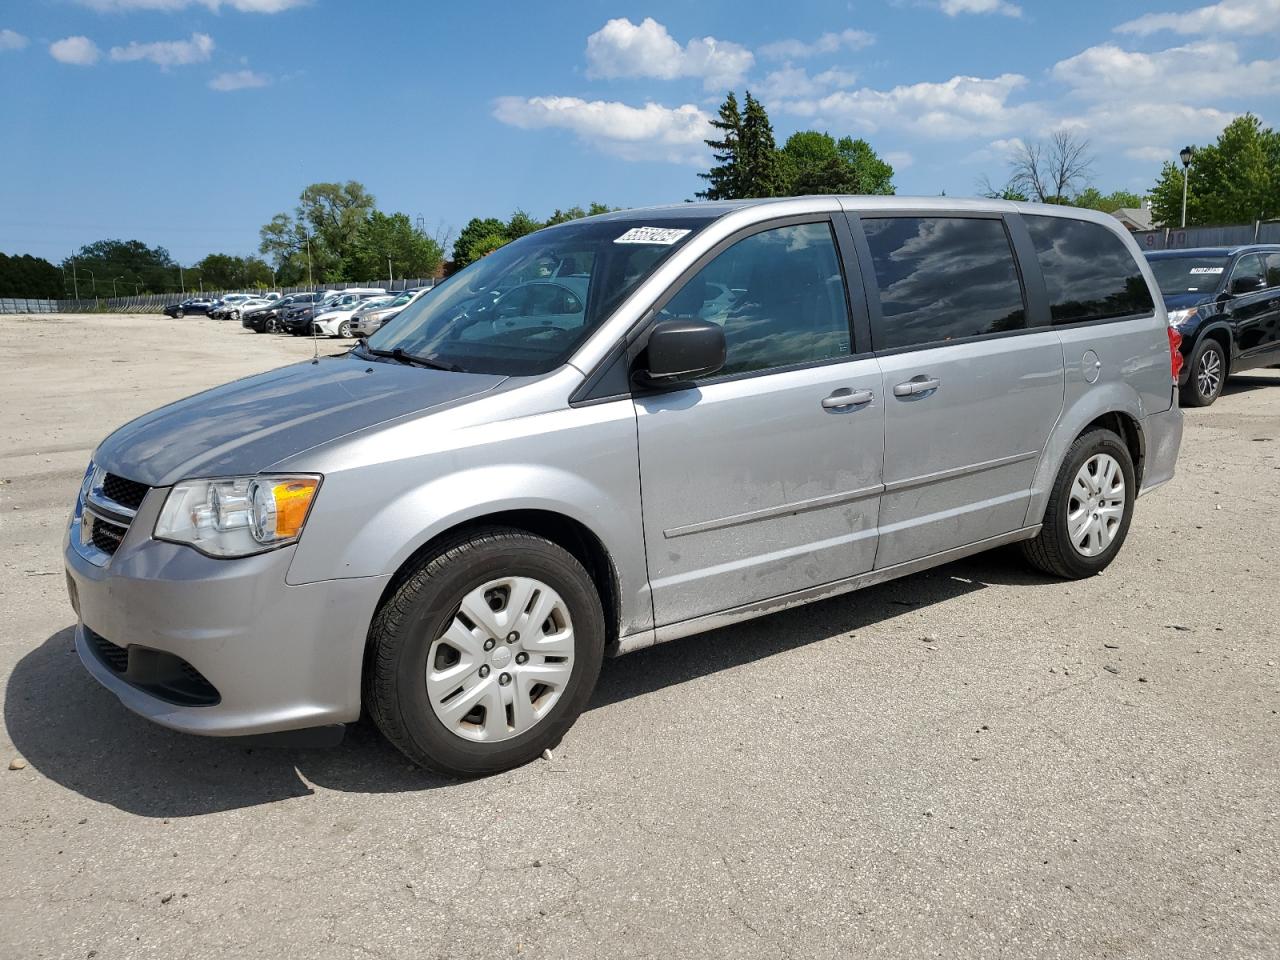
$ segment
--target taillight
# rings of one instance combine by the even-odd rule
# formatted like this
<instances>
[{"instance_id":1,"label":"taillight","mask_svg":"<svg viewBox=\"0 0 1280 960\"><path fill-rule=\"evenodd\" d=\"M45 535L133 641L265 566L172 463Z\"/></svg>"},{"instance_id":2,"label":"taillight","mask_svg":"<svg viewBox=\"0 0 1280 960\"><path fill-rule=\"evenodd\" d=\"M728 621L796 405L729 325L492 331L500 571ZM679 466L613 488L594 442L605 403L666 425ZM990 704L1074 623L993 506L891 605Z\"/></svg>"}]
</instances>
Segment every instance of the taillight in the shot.
<instances>
[{"instance_id":1,"label":"taillight","mask_svg":"<svg viewBox=\"0 0 1280 960\"><path fill-rule=\"evenodd\" d=\"M1173 382L1177 384L1184 361L1180 348L1182 336L1178 330L1172 326L1167 327L1170 352L1171 371Z\"/></svg>"}]
</instances>

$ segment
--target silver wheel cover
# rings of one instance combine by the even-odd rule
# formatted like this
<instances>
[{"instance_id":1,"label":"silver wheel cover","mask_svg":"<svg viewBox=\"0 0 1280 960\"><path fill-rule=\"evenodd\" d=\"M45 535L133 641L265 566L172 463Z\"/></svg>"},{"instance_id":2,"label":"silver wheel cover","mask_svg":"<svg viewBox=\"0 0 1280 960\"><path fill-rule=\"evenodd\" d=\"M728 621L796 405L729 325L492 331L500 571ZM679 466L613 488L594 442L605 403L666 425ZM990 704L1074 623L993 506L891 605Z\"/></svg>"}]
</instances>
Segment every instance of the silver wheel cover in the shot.
<instances>
[{"instance_id":1,"label":"silver wheel cover","mask_svg":"<svg viewBox=\"0 0 1280 960\"><path fill-rule=\"evenodd\" d=\"M509 577L490 581L469 592L429 651L425 679L428 698L436 717L452 734L475 742L496 742L521 735L539 723L557 703L571 679L574 657L574 633L568 607L552 587L529 577Z\"/></svg>"},{"instance_id":2,"label":"silver wheel cover","mask_svg":"<svg viewBox=\"0 0 1280 960\"><path fill-rule=\"evenodd\" d=\"M1099 453L1091 457L1081 466L1072 483L1067 504L1067 527L1069 538L1075 551L1084 557L1095 557L1107 550L1118 534L1125 513L1125 487L1124 474L1118 461L1109 454Z\"/></svg>"},{"instance_id":3,"label":"silver wheel cover","mask_svg":"<svg viewBox=\"0 0 1280 960\"><path fill-rule=\"evenodd\" d=\"M1201 396L1207 398L1215 396L1221 384L1222 378L1222 362L1218 351L1213 349L1207 349L1201 355L1196 372L1197 387Z\"/></svg>"}]
</instances>

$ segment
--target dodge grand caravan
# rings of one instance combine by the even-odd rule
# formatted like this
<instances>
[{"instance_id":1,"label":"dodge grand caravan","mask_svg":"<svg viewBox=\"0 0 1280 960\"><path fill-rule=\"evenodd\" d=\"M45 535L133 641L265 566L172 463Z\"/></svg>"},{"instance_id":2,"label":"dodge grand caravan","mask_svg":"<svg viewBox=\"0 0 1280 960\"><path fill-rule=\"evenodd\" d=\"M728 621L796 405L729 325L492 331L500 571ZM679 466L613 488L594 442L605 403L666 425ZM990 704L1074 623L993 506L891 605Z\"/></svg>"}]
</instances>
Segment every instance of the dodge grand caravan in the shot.
<instances>
[{"instance_id":1,"label":"dodge grand caravan","mask_svg":"<svg viewBox=\"0 0 1280 960\"><path fill-rule=\"evenodd\" d=\"M1021 543L1031 564L1057 577L1084 578L1105 569L1125 541L1137 496L1171 479L1183 427L1175 396L1180 353L1146 261L1113 217L1069 208L943 199L817 197L675 206L613 213L551 227L517 240L455 275L349 352L246 378L161 408L115 431L94 453L77 499L64 550L80 660L130 709L176 730L214 736L334 728L367 714L412 761L454 774L481 774L524 763L561 739L588 701L604 658L887 580L1004 544Z\"/></svg>"}]
</instances>

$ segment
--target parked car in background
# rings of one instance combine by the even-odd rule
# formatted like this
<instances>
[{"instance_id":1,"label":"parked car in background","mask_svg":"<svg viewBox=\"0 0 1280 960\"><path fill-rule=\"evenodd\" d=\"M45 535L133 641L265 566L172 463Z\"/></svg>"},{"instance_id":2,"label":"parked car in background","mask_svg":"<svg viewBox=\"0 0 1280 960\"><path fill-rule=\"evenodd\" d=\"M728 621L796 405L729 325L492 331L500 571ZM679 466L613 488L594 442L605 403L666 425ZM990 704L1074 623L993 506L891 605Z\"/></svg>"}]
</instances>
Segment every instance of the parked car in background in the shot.
<instances>
[{"instance_id":1,"label":"parked car in background","mask_svg":"<svg viewBox=\"0 0 1280 960\"><path fill-rule=\"evenodd\" d=\"M209 316L214 319L226 319L232 316L233 312L238 320L238 309L245 301L260 299L254 294L238 293L226 294L209 309Z\"/></svg>"},{"instance_id":2,"label":"parked car in background","mask_svg":"<svg viewBox=\"0 0 1280 960\"><path fill-rule=\"evenodd\" d=\"M388 296L372 296L355 294L342 297L337 305L317 314L313 319L313 329L315 334L319 336L350 338L354 335L352 328L352 320L357 311L366 305L383 306L395 298ZM350 302L350 296L360 297L354 302Z\"/></svg>"},{"instance_id":3,"label":"parked car in background","mask_svg":"<svg viewBox=\"0 0 1280 960\"><path fill-rule=\"evenodd\" d=\"M380 305L371 300L362 305L356 310L351 319L351 334L356 337L366 337L377 331L392 317L432 288L418 288L401 292Z\"/></svg>"},{"instance_id":4,"label":"parked car in background","mask_svg":"<svg viewBox=\"0 0 1280 960\"><path fill-rule=\"evenodd\" d=\"M1034 568L1069 580L1097 575L1119 555L1140 497L1172 479L1184 424L1174 388L1181 355L1150 271L1134 240L1114 216L1072 207L931 198L826 196L632 209L557 225L517 239L467 267L353 350L249 377L168 405L116 430L93 451L62 546L80 662L129 709L177 731L226 736L352 723L365 713L410 760L455 775L486 775L532 760L559 742L591 699L603 658L712 630L1017 542ZM839 665L819 665L847 688L876 681ZM727 746L741 736L732 719L713 734ZM1078 617L1058 625L1063 640L1079 636ZM825 679L803 695L827 697ZM545 266L579 263L571 276Z\"/></svg>"},{"instance_id":5,"label":"parked car in background","mask_svg":"<svg viewBox=\"0 0 1280 960\"><path fill-rule=\"evenodd\" d=\"M187 315L206 315L212 307L215 301L208 298L199 297L195 298L189 298L181 302L164 307L162 312L169 317L182 318Z\"/></svg>"},{"instance_id":6,"label":"parked car in background","mask_svg":"<svg viewBox=\"0 0 1280 960\"><path fill-rule=\"evenodd\" d=\"M344 290L326 291L320 300L310 305L304 305L292 310L286 316L282 326L286 332L296 335L312 335L314 331L312 323L313 319L325 313L352 308L369 297L385 295L386 291L380 288L349 288Z\"/></svg>"},{"instance_id":7,"label":"parked car in background","mask_svg":"<svg viewBox=\"0 0 1280 960\"><path fill-rule=\"evenodd\" d=\"M309 293L301 293L287 295L254 307L241 308L241 325L257 333L280 332L280 316L294 304L311 303L316 295Z\"/></svg>"},{"instance_id":8,"label":"parked car in background","mask_svg":"<svg viewBox=\"0 0 1280 960\"><path fill-rule=\"evenodd\" d=\"M1280 364L1280 244L1252 244L1239 246L1153 251L1146 255L1161 290L1171 323L1182 336L1181 351L1186 361L1180 379L1180 395L1183 406L1209 406L1219 397L1228 377L1248 369Z\"/></svg>"}]
</instances>

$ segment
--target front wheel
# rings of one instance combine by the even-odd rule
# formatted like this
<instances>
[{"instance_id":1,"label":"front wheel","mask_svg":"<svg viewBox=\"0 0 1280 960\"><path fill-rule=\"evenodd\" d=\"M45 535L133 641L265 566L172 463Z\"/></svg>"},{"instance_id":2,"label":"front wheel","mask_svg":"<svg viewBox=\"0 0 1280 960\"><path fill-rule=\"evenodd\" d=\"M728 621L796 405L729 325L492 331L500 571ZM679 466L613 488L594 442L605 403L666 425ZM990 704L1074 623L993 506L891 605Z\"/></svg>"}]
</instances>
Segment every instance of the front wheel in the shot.
<instances>
[{"instance_id":1,"label":"front wheel","mask_svg":"<svg viewBox=\"0 0 1280 960\"><path fill-rule=\"evenodd\" d=\"M1187 383L1181 388L1180 395L1181 405L1188 407L1205 407L1211 405L1219 396L1225 383L1227 367L1226 355L1221 344L1211 336L1205 336L1195 349L1190 360L1190 371Z\"/></svg>"},{"instance_id":2,"label":"front wheel","mask_svg":"<svg viewBox=\"0 0 1280 960\"><path fill-rule=\"evenodd\" d=\"M339 337L346 339L352 338L351 326L349 321L344 321L339 325L337 333Z\"/></svg>"},{"instance_id":3,"label":"front wheel","mask_svg":"<svg viewBox=\"0 0 1280 960\"><path fill-rule=\"evenodd\" d=\"M495 528L473 532L444 544L409 576L379 610L371 626L364 678L364 701L372 717L386 738L417 764L451 775L470 776L491 774L527 763L557 744L584 709L596 683L604 652L605 630L600 598L590 577L576 558L552 542L517 529Z\"/></svg>"},{"instance_id":4,"label":"front wheel","mask_svg":"<svg viewBox=\"0 0 1280 960\"><path fill-rule=\"evenodd\" d=\"M1024 555L1032 565L1047 573L1069 579L1080 579L1097 574L1107 567L1117 554L1127 535L1136 495L1136 480L1131 456L1123 440L1111 430L1094 429L1077 438L1068 451L1050 494L1040 532L1036 538L1023 544Z\"/></svg>"},{"instance_id":5,"label":"front wheel","mask_svg":"<svg viewBox=\"0 0 1280 960\"><path fill-rule=\"evenodd\" d=\"M185 317L185 313L181 308L175 311L174 317L177 319L181 319Z\"/></svg>"}]
</instances>

